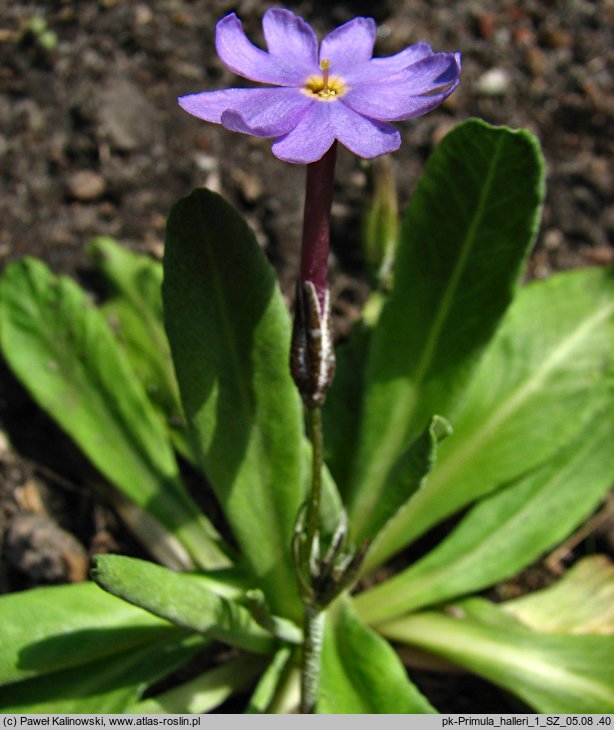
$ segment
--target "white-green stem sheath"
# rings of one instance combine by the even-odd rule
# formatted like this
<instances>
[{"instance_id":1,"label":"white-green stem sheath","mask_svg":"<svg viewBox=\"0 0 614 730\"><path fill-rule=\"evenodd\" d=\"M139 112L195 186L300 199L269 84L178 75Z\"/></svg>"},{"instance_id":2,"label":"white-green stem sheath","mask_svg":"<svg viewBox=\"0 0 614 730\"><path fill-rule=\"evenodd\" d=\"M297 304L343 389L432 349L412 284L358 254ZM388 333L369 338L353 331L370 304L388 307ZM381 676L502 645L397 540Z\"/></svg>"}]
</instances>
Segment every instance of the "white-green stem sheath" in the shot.
<instances>
[{"instance_id":1,"label":"white-green stem sheath","mask_svg":"<svg viewBox=\"0 0 614 730\"><path fill-rule=\"evenodd\" d=\"M301 713L309 714L314 711L317 700L320 670L324 623L324 613L316 607L306 605L304 615L304 639L301 684Z\"/></svg>"}]
</instances>

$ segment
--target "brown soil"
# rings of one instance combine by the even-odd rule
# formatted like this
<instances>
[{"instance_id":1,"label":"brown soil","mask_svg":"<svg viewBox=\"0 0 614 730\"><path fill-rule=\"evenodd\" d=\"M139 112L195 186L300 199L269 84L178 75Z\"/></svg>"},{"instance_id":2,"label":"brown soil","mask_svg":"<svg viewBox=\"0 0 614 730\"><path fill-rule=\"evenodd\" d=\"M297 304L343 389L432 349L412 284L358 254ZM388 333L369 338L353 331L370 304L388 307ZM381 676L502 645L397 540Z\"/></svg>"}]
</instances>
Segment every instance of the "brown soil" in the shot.
<instances>
[{"instance_id":1,"label":"brown soil","mask_svg":"<svg viewBox=\"0 0 614 730\"><path fill-rule=\"evenodd\" d=\"M253 40L261 42L260 17L273 4L263 0L209 1L56 0L6 3L0 14L0 267L27 254L41 257L58 273L68 273L88 284L90 267L84 247L93 235L110 234L134 249L160 257L166 216L174 200L200 185L221 191L243 212L279 273L283 290L290 297L297 269L304 169L275 160L266 140L243 137L190 118L175 104L177 95L236 84L236 77L218 62L213 45L215 20L235 9ZM402 205L406 203L426 158L440 137L459 120L476 115L492 123L532 129L542 141L548 166L548 194L539 241L530 263L529 276L543 277L559 269L614 262L614 217L612 153L614 146L614 2L582 0L561 4L546 0L505 0L495 3L400 0L322 2L287 2L288 6L308 19L321 34L357 14L374 15L379 27L378 54L387 55L423 38L439 50L460 50L463 55L462 84L442 107L424 118L402 124L405 144L393 157ZM83 578L89 555L110 549L140 556L141 549L90 486L98 481L77 451L42 414L2 364L0 372L0 537L4 547L0 569L0 592ZM359 246L360 217L368 185L368 165L344 152L340 154L333 237L336 325L341 337L348 330L368 292ZM439 685L442 711L493 711L500 695L457 679ZM42 18L58 42L28 29L33 18ZM598 547L612 550L611 536L604 529ZM426 674L420 681L431 690L439 682Z\"/></svg>"}]
</instances>

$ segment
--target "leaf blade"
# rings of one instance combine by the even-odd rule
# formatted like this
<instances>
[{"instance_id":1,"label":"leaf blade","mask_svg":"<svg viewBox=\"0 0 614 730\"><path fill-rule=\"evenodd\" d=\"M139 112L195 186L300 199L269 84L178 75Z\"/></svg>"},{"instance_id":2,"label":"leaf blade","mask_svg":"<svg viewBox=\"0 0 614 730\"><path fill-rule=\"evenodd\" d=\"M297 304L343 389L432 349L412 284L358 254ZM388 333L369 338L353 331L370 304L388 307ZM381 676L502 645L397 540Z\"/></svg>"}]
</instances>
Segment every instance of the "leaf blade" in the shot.
<instances>
[{"instance_id":1,"label":"leaf blade","mask_svg":"<svg viewBox=\"0 0 614 730\"><path fill-rule=\"evenodd\" d=\"M387 475L405 445L413 440L434 412L448 417L451 406L471 372L471 366L478 357L512 298L524 261L535 236L543 194L543 163L536 141L527 133L492 127L477 120L469 120L447 136L432 155L405 218L402 239L397 254L394 289L384 309L371 344L362 423L351 488L348 493L351 522L360 533L363 520L381 495Z\"/></svg>"},{"instance_id":2,"label":"leaf blade","mask_svg":"<svg viewBox=\"0 0 614 730\"><path fill-rule=\"evenodd\" d=\"M300 609L289 547L296 515L303 498L302 418L300 403L287 368L291 324L273 273L247 226L230 206L210 191L197 190L174 206L167 229L164 290L165 317L185 412L199 449L200 462L210 480L249 565L276 613L298 617Z\"/></svg>"},{"instance_id":3,"label":"leaf blade","mask_svg":"<svg viewBox=\"0 0 614 730\"><path fill-rule=\"evenodd\" d=\"M102 658L80 667L74 667L0 688L0 707L3 713L121 713L127 711L149 685L170 673L192 657L205 641L202 637L186 636L186 631L174 628L165 638Z\"/></svg>"},{"instance_id":4,"label":"leaf blade","mask_svg":"<svg viewBox=\"0 0 614 730\"><path fill-rule=\"evenodd\" d=\"M393 577L356 597L356 606L364 620L377 623L432 605L484 589L517 573L564 539L589 516L610 488L614 474L614 422L610 416L614 401L609 402L599 418L544 465L478 502L461 521L448 537L422 559Z\"/></svg>"},{"instance_id":5,"label":"leaf blade","mask_svg":"<svg viewBox=\"0 0 614 730\"><path fill-rule=\"evenodd\" d=\"M117 599L101 590L93 582L72 585L39 588L5 595L0 601L0 684L10 683L47 673L82 665L90 661L105 658L116 651L127 650L166 634L174 628L168 623L146 612Z\"/></svg>"},{"instance_id":6,"label":"leaf blade","mask_svg":"<svg viewBox=\"0 0 614 730\"><path fill-rule=\"evenodd\" d=\"M115 555L100 555L95 558L92 577L104 590L175 624L255 653L270 653L276 645L273 637L256 623L247 609L231 600L213 592L209 587L207 578L202 579L197 575L176 573L147 561Z\"/></svg>"},{"instance_id":7,"label":"leaf blade","mask_svg":"<svg viewBox=\"0 0 614 730\"><path fill-rule=\"evenodd\" d=\"M426 485L386 527L373 546L367 561L373 567L413 540L439 521L474 500L508 483L544 463L592 421L612 398L612 371L614 367L614 274L609 269L586 269L559 274L547 280L533 283L522 289L483 359L456 412L451 415L456 435L441 446L437 463Z\"/></svg>"},{"instance_id":8,"label":"leaf blade","mask_svg":"<svg viewBox=\"0 0 614 730\"><path fill-rule=\"evenodd\" d=\"M560 580L550 587L502 603L501 607L527 625L540 631L566 634L585 633L610 635L614 634L614 564L604 555L593 555L582 559L569 569Z\"/></svg>"},{"instance_id":9,"label":"leaf blade","mask_svg":"<svg viewBox=\"0 0 614 730\"><path fill-rule=\"evenodd\" d=\"M77 444L101 473L106 477L131 501L176 535L188 550L193 561L212 567L221 567L229 564L216 532L204 517L182 484L173 452L163 427L101 314L93 307L77 284L64 277L55 277L40 260L24 259L7 267L0 283L0 339L3 351L11 367L36 400Z\"/></svg>"},{"instance_id":10,"label":"leaf blade","mask_svg":"<svg viewBox=\"0 0 614 730\"><path fill-rule=\"evenodd\" d=\"M579 635L567 636L544 634L528 629L496 606L482 599L471 599L455 605L456 617L434 612L415 614L380 627L383 634L391 639L423 648L456 663L501 686L519 697L541 713L605 713L614 711L614 636Z\"/></svg>"},{"instance_id":11,"label":"leaf blade","mask_svg":"<svg viewBox=\"0 0 614 730\"><path fill-rule=\"evenodd\" d=\"M384 491L356 537L357 542L371 540L384 527L424 484L435 463L439 444L453 432L450 425L445 419L434 415L426 428L402 454L393 466L387 478Z\"/></svg>"},{"instance_id":12,"label":"leaf blade","mask_svg":"<svg viewBox=\"0 0 614 730\"><path fill-rule=\"evenodd\" d=\"M161 713L168 714L198 714L207 713L216 708L234 694L244 690L257 676L262 667L262 663L258 658L242 656L225 662L220 666L203 673L197 677L162 693L136 703L129 707L128 712L135 714Z\"/></svg>"},{"instance_id":13,"label":"leaf blade","mask_svg":"<svg viewBox=\"0 0 614 730\"><path fill-rule=\"evenodd\" d=\"M400 713L421 714L437 712L410 681L398 657L390 645L368 628L359 620L348 601L332 609L326 617L319 696L316 709L317 713L334 714L396 714Z\"/></svg>"},{"instance_id":14,"label":"leaf blade","mask_svg":"<svg viewBox=\"0 0 614 730\"><path fill-rule=\"evenodd\" d=\"M144 385L148 396L167 426L176 446L182 455L189 459L193 459L187 443L178 389L169 346L164 329L162 305L162 263L149 257L129 250L110 237L95 237L88 245L87 251L97 267L104 276L111 290L108 298L101 309L114 329L129 358L135 372Z\"/></svg>"}]
</instances>

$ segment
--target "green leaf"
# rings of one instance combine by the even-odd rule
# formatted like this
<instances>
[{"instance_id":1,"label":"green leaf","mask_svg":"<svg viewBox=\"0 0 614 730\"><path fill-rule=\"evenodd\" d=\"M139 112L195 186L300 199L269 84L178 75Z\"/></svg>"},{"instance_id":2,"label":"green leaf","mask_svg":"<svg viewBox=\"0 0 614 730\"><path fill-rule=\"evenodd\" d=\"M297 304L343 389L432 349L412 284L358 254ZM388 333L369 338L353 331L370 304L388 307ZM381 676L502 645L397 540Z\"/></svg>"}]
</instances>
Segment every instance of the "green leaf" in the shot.
<instances>
[{"instance_id":1,"label":"green leaf","mask_svg":"<svg viewBox=\"0 0 614 730\"><path fill-rule=\"evenodd\" d=\"M125 349L135 373L143 384L150 399L167 425L176 446L183 456L192 459L183 422L179 395L169 346L164 329L162 305L162 264L147 256L130 251L113 239L106 237L96 237L88 244L88 252L110 285L112 295L103 305L102 310Z\"/></svg>"},{"instance_id":2,"label":"green leaf","mask_svg":"<svg viewBox=\"0 0 614 730\"><path fill-rule=\"evenodd\" d=\"M246 608L212 591L206 578L202 580L198 575L176 573L160 566L141 560L115 555L95 556L92 577L102 588L119 597L175 624L204 634L215 639L246 650L258 653L271 653L276 643L272 635L259 626Z\"/></svg>"},{"instance_id":3,"label":"green leaf","mask_svg":"<svg viewBox=\"0 0 614 730\"><path fill-rule=\"evenodd\" d=\"M187 637L188 632L108 594L91 582L76 585L42 588L7 595L0 598L0 685L0 711L8 712L120 712L136 699L146 686L172 671L188 659L204 643L201 637Z\"/></svg>"},{"instance_id":4,"label":"green leaf","mask_svg":"<svg viewBox=\"0 0 614 730\"><path fill-rule=\"evenodd\" d=\"M318 714L423 714L436 712L410 681L397 655L389 644L362 623L355 614L349 601L337 605L327 613L323 646L319 696L317 707Z\"/></svg>"},{"instance_id":5,"label":"green leaf","mask_svg":"<svg viewBox=\"0 0 614 730\"><path fill-rule=\"evenodd\" d=\"M186 415L199 450L201 462L259 586L264 589L274 612L298 619L300 607L289 547L297 513L304 496L303 463L303 426L300 400L289 373L290 322L274 273L245 223L221 197L205 190L197 190L174 206L168 223L165 259L164 299L166 324Z\"/></svg>"},{"instance_id":6,"label":"green leaf","mask_svg":"<svg viewBox=\"0 0 614 730\"><path fill-rule=\"evenodd\" d=\"M389 473L384 492L363 525L362 531L355 536L357 541L361 542L365 539L372 539L385 524L396 514L418 489L422 487L429 473L434 466L439 443L452 433L452 429L446 420L438 416L434 416L425 430L409 447L400 457Z\"/></svg>"},{"instance_id":7,"label":"green leaf","mask_svg":"<svg viewBox=\"0 0 614 730\"><path fill-rule=\"evenodd\" d=\"M6 713L123 713L138 699L147 687L172 672L191 658L204 642L203 637L187 636L185 630L172 628L170 632L147 645L134 647L79 667L75 667L0 688L0 711ZM74 634L72 641L79 641L79 634Z\"/></svg>"},{"instance_id":8,"label":"green leaf","mask_svg":"<svg viewBox=\"0 0 614 730\"><path fill-rule=\"evenodd\" d=\"M545 464L509 485L481 500L442 543L423 558L391 579L377 585L356 598L356 606L362 618L370 623L378 623L417 609L483 589L515 574L558 544L589 516L609 489L614 478L614 420L611 416L614 403L611 399L599 416L584 429L582 433ZM552 616L561 616L557 610Z\"/></svg>"},{"instance_id":9,"label":"green leaf","mask_svg":"<svg viewBox=\"0 0 614 730\"><path fill-rule=\"evenodd\" d=\"M526 132L492 127L478 120L469 120L448 134L431 156L407 211L397 255L393 291L385 306L371 344L367 366L365 399L352 483L347 495L351 525L360 534L365 520L382 495L388 474L403 450L417 437L434 412L449 418L451 407L464 387L483 348L487 344L513 296L526 257L535 236L543 194L543 163L536 139Z\"/></svg>"},{"instance_id":10,"label":"green leaf","mask_svg":"<svg viewBox=\"0 0 614 730\"><path fill-rule=\"evenodd\" d=\"M176 634L176 629L171 624L102 591L93 582L74 585L47 587L9 594L0 598L0 684L5 684L31 677L85 664L125 651L131 651L141 645L163 640Z\"/></svg>"},{"instance_id":11,"label":"green leaf","mask_svg":"<svg viewBox=\"0 0 614 730\"><path fill-rule=\"evenodd\" d=\"M432 612L412 615L377 627L389 639L409 644L439 655L510 691L540 713L614 713L614 636L582 635L569 636L539 633L521 624L500 608L482 599L469 599L450 608L454 615Z\"/></svg>"},{"instance_id":12,"label":"green leaf","mask_svg":"<svg viewBox=\"0 0 614 730\"><path fill-rule=\"evenodd\" d=\"M226 661L220 666L208 671L189 681L155 696L132 705L128 711L137 714L157 713L174 714L200 714L209 712L216 708L233 695L246 689L255 679L262 669L263 663L260 658L242 656Z\"/></svg>"},{"instance_id":13,"label":"green leaf","mask_svg":"<svg viewBox=\"0 0 614 730\"><path fill-rule=\"evenodd\" d=\"M560 580L552 586L501 604L503 609L534 629L546 632L570 634L583 633L614 635L614 565L610 559L601 555L594 555L581 560L568 570Z\"/></svg>"},{"instance_id":14,"label":"green leaf","mask_svg":"<svg viewBox=\"0 0 614 730\"><path fill-rule=\"evenodd\" d=\"M348 339L336 347L336 370L334 379L322 411L324 434L325 460L342 494L347 493L352 465L356 449L363 397L366 364L373 330L378 321L386 299L382 292L376 290L370 294L363 308L361 320L353 326Z\"/></svg>"},{"instance_id":15,"label":"green leaf","mask_svg":"<svg viewBox=\"0 0 614 730\"><path fill-rule=\"evenodd\" d=\"M246 714L257 714L269 712L279 688L284 682L292 666L293 660L293 653L291 648L287 646L282 646L275 654L273 658L260 680L251 697L246 710Z\"/></svg>"},{"instance_id":16,"label":"green leaf","mask_svg":"<svg viewBox=\"0 0 614 730\"><path fill-rule=\"evenodd\" d=\"M194 562L205 567L221 567L230 563L217 543L218 536L202 515L180 481L174 455L163 426L147 399L142 386L116 342L102 315L93 307L82 290L68 278L53 276L41 261L25 259L7 267L0 283L0 341L8 363L36 400L76 442L93 463L126 497L152 516L183 543Z\"/></svg>"},{"instance_id":17,"label":"green leaf","mask_svg":"<svg viewBox=\"0 0 614 730\"><path fill-rule=\"evenodd\" d=\"M586 269L557 275L548 280L533 283L522 290L482 361L458 409L451 417L455 435L441 446L437 463L426 484L380 534L368 557L368 564L372 567L403 547L438 522L481 496L505 485L543 464L592 423L595 428L605 403L612 403L614 360L614 275L609 269Z\"/></svg>"},{"instance_id":18,"label":"green leaf","mask_svg":"<svg viewBox=\"0 0 614 730\"><path fill-rule=\"evenodd\" d=\"M360 419L356 417L360 411L364 382L364 367L372 330L361 320L353 327L349 340L336 348L336 370L334 379L322 410L322 417L324 433L325 460L342 493L347 489L353 459L356 447L356 441Z\"/></svg>"}]
</instances>

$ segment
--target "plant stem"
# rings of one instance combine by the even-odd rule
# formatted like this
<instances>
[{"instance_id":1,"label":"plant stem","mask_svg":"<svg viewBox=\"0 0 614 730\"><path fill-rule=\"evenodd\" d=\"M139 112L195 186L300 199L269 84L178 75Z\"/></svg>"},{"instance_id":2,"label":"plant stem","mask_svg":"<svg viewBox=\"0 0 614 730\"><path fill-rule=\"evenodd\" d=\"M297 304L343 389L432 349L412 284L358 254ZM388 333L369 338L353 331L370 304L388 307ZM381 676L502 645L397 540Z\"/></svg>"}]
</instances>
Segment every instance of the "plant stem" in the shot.
<instances>
[{"instance_id":1,"label":"plant stem","mask_svg":"<svg viewBox=\"0 0 614 730\"><path fill-rule=\"evenodd\" d=\"M321 413L321 408L317 407L305 407L309 438L312 445L312 470L311 489L307 503L303 560L307 562L306 568L309 569L312 556L318 528L321 498L323 457L323 433Z\"/></svg>"},{"instance_id":2,"label":"plant stem","mask_svg":"<svg viewBox=\"0 0 614 730\"><path fill-rule=\"evenodd\" d=\"M323 431L320 407L305 407L309 437L312 444L312 471L311 488L307 503L302 558L305 574L312 574L312 558L316 544L320 511L323 458ZM305 600L303 625L304 633L301 681L301 713L308 714L314 711L318 692L324 615L320 608Z\"/></svg>"},{"instance_id":3,"label":"plant stem","mask_svg":"<svg viewBox=\"0 0 614 730\"><path fill-rule=\"evenodd\" d=\"M298 286L291 355L291 372L304 403L308 432L312 447L312 466L311 485L296 559L304 606L304 630L301 687L301 713L312 713L316 705L319 681L324 615L315 582L321 570L321 562L318 537L322 484L323 454L323 431L320 407L323 403L334 374L335 363L332 341L328 284L328 266L330 225L337 143L335 142L322 158L307 167L300 278Z\"/></svg>"},{"instance_id":4,"label":"plant stem","mask_svg":"<svg viewBox=\"0 0 614 730\"><path fill-rule=\"evenodd\" d=\"M333 194L335 165L336 161L337 143L335 142L320 160L307 166L301 262L300 282L312 282L320 301L322 312L324 309L324 298L327 288L330 229L330 219Z\"/></svg>"},{"instance_id":5,"label":"plant stem","mask_svg":"<svg viewBox=\"0 0 614 730\"><path fill-rule=\"evenodd\" d=\"M324 613L316 607L306 605L304 615L304 633L303 656L301 683L301 698L300 713L309 714L314 711L317 700L320 670L324 623Z\"/></svg>"}]
</instances>

